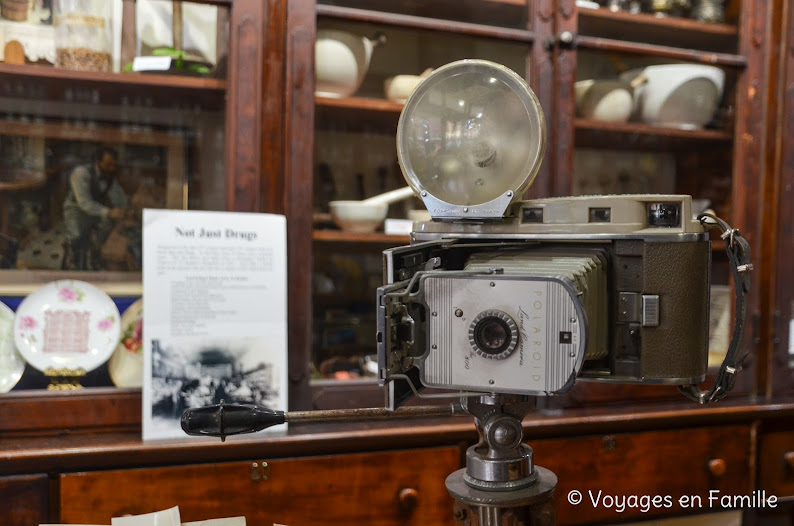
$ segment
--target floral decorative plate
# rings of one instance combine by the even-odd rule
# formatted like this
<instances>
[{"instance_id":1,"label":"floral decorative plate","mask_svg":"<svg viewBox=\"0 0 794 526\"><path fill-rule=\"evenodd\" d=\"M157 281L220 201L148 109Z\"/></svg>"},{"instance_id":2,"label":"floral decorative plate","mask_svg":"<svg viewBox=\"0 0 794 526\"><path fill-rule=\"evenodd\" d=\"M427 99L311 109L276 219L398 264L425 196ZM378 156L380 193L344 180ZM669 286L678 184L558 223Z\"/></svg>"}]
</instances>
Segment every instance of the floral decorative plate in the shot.
<instances>
[{"instance_id":1,"label":"floral decorative plate","mask_svg":"<svg viewBox=\"0 0 794 526\"><path fill-rule=\"evenodd\" d=\"M108 363L108 369L112 382L118 387L142 387L143 353L142 326L143 318L143 302L141 297L127 308L121 316L121 339Z\"/></svg>"},{"instance_id":2,"label":"floral decorative plate","mask_svg":"<svg viewBox=\"0 0 794 526\"><path fill-rule=\"evenodd\" d=\"M14 326L14 334L17 348L24 359L34 367L42 371L50 367L58 369L83 369L87 372L95 369L108 360L119 341L120 327L118 308L107 294L90 284L75 280L63 280L45 284L24 299L17 310Z\"/></svg>"},{"instance_id":3,"label":"floral decorative plate","mask_svg":"<svg viewBox=\"0 0 794 526\"><path fill-rule=\"evenodd\" d=\"M13 323L14 325L14 312L6 305L0 302L0 393L5 393L11 390L17 383L23 374L25 366L25 362L18 352L15 345Z\"/></svg>"}]
</instances>

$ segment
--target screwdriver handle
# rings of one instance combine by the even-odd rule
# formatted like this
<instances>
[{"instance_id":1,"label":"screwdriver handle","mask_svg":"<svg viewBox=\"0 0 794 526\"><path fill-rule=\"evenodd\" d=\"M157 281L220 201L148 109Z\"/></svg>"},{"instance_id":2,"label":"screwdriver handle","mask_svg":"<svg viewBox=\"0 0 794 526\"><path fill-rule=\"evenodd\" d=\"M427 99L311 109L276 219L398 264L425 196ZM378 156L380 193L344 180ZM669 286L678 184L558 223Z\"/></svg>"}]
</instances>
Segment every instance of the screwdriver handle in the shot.
<instances>
[{"instance_id":1,"label":"screwdriver handle","mask_svg":"<svg viewBox=\"0 0 794 526\"><path fill-rule=\"evenodd\" d=\"M181 418L181 427L186 434L196 436L207 436L220 437L223 442L227 436L248 433L253 433L269 427L285 423L286 419L284 412L271 410L264 407L248 404L226 404L222 400L220 404L198 408L193 408L185 410Z\"/></svg>"}]
</instances>

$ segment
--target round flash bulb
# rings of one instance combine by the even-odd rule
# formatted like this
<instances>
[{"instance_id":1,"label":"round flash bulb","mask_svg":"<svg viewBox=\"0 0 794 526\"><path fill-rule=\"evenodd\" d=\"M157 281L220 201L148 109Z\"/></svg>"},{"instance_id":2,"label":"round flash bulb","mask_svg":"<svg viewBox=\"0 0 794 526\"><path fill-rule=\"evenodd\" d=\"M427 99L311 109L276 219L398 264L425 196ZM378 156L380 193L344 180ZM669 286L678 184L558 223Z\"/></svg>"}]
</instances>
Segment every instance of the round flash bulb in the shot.
<instances>
[{"instance_id":1,"label":"round flash bulb","mask_svg":"<svg viewBox=\"0 0 794 526\"><path fill-rule=\"evenodd\" d=\"M397 146L399 162L406 181L424 199L433 218L471 212L469 217L500 217L509 203L521 197L537 174L545 148L545 120L538 100L523 78L507 67L485 60L463 60L446 65L436 70L419 84L408 99L400 117L397 134Z\"/></svg>"}]
</instances>

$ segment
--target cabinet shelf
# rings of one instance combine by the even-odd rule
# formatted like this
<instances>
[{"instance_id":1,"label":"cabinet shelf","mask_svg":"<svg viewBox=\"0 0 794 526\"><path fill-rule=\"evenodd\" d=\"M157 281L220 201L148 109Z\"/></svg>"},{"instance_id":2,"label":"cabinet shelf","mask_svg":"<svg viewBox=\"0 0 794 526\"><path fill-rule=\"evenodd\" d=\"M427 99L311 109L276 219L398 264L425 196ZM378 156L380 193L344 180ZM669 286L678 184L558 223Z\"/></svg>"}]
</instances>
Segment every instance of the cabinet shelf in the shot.
<instances>
[{"instance_id":1,"label":"cabinet shelf","mask_svg":"<svg viewBox=\"0 0 794 526\"><path fill-rule=\"evenodd\" d=\"M400 114L404 104L394 102L384 99L354 97L340 98L316 97L316 105L331 111L347 111L351 110L356 111L374 113ZM357 117L363 117L368 116L359 114Z\"/></svg>"},{"instance_id":2,"label":"cabinet shelf","mask_svg":"<svg viewBox=\"0 0 794 526\"><path fill-rule=\"evenodd\" d=\"M743 68L747 67L747 58L741 55L719 52L697 50L667 45L633 42L597 36L577 35L575 41L578 48L609 52L651 56L668 60L678 60L697 63L730 67ZM683 42L679 40L678 46L682 46Z\"/></svg>"},{"instance_id":3,"label":"cabinet shelf","mask_svg":"<svg viewBox=\"0 0 794 526\"><path fill-rule=\"evenodd\" d=\"M500 9L490 8L490 16L477 17L472 15L472 20L487 20L497 25L434 18L444 11L445 5L435 5L426 13L431 16L421 16L392 12L322 4L316 6L317 17L333 18L350 21L413 29L430 30L464 35L530 43L534 40L534 35L530 30L502 26L515 24L516 20L526 19L526 6L517 6L515 2L506 2L463 2L467 4L500 4ZM446 4L446 9L464 13L460 5L453 6L449 0L437 4ZM492 20L494 14L499 15L498 19Z\"/></svg>"},{"instance_id":4,"label":"cabinet shelf","mask_svg":"<svg viewBox=\"0 0 794 526\"><path fill-rule=\"evenodd\" d=\"M19 76L34 77L43 80L50 80L67 81L71 83L103 83L132 85L138 87L168 87L178 89L191 89L217 91L224 91L226 87L226 81L221 79L202 77L157 74L89 72L71 70L47 66L16 65L0 63L0 74L11 74Z\"/></svg>"},{"instance_id":5,"label":"cabinet shelf","mask_svg":"<svg viewBox=\"0 0 794 526\"><path fill-rule=\"evenodd\" d=\"M403 235L386 234L382 232L364 233L355 233L336 230L314 230L312 237L314 241L319 242L348 243L361 243L391 245L403 245L410 242L409 236Z\"/></svg>"},{"instance_id":6,"label":"cabinet shelf","mask_svg":"<svg viewBox=\"0 0 794 526\"><path fill-rule=\"evenodd\" d=\"M620 149L636 149L659 150L700 148L707 145L725 146L730 144L733 139L732 133L726 131L705 129L695 130L686 130L660 127L639 123L614 123L582 119L575 119L576 138L576 147L586 147Z\"/></svg>"},{"instance_id":7,"label":"cabinet shelf","mask_svg":"<svg viewBox=\"0 0 794 526\"><path fill-rule=\"evenodd\" d=\"M190 102L203 108L214 109L223 108L227 82L223 79L174 75L131 73L82 72L48 66L24 65L15 65L0 63L0 75L8 79L0 88L0 96L34 98L53 100L110 104L119 104L124 96L132 102L136 99L140 99L142 91L146 94L144 98L154 106L172 106L176 95L191 90ZM75 93L81 89L88 90L96 90L101 92L100 100L93 99L93 95Z\"/></svg>"},{"instance_id":8,"label":"cabinet shelf","mask_svg":"<svg viewBox=\"0 0 794 526\"><path fill-rule=\"evenodd\" d=\"M583 35L677 47L682 48L726 52L735 52L737 48L738 34L738 26L727 24L712 24L689 19L674 17L657 17L651 14L641 13L634 14L623 11L614 12L603 9L578 9L579 34Z\"/></svg>"},{"instance_id":9,"label":"cabinet shelf","mask_svg":"<svg viewBox=\"0 0 794 526\"><path fill-rule=\"evenodd\" d=\"M315 102L317 126L321 129L337 129L342 128L348 131L367 131L367 129L376 129L384 132L395 133L403 104L389 101L384 99L351 97L345 98L334 98L316 97Z\"/></svg>"}]
</instances>

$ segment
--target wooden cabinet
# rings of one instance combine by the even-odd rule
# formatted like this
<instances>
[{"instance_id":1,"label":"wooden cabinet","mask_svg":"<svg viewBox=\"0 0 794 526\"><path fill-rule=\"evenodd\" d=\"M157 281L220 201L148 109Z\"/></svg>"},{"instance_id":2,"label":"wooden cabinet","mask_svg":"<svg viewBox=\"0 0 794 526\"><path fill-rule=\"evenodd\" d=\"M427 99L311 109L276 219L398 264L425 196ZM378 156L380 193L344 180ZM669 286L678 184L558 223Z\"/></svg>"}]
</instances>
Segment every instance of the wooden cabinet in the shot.
<instances>
[{"instance_id":1,"label":"wooden cabinet","mask_svg":"<svg viewBox=\"0 0 794 526\"><path fill-rule=\"evenodd\" d=\"M759 443L759 488L764 489L782 499L794 497L794 431L778 431L762 434Z\"/></svg>"},{"instance_id":2,"label":"wooden cabinet","mask_svg":"<svg viewBox=\"0 0 794 526\"><path fill-rule=\"evenodd\" d=\"M316 80L311 71L301 70L294 83L287 78L287 89L302 105L286 114L293 134L287 141L287 178L298 182L287 187L286 203L295 231L303 232L291 249L302 258L291 278L302 318L293 320L299 325L291 335L297 360L306 359L305 366L296 366L294 378L304 379L311 368L315 378L332 376L335 368L361 374L361 358L376 351L371 340L374 290L380 280L380 251L406 240L381 234L353 235L336 229L329 223L327 205L329 199L360 199L403 184L396 162L394 136L402 104L385 99L382 83L391 74L414 73L460 58L484 58L505 64L526 77L538 96L547 118L548 138L544 164L530 191L531 197L601 193L685 193L705 201L746 236L757 254L768 240L761 235L768 171L763 158L769 145L763 116L768 99L766 59L774 53L776 24L768 15L775 6L749 0L731 2L725 22L716 24L684 18L579 7L574 0L468 1L461 6L449 3L347 2L292 3L288 20L290 31L303 30L307 38L329 27L369 38L379 31L386 34L387 45L376 49L360 88L353 95L336 98L316 97L306 84ZM579 80L614 77L633 68L681 62L718 68L726 78L716 111L707 126L668 126L645 123L635 116L628 122L606 122L578 114L574 87ZM752 353L762 338L767 311L759 294L751 295L743 348ZM713 284L724 289L730 285L723 243L715 241ZM563 405L615 400L598 387L581 389ZM301 40L288 47L288 59L312 66L312 42ZM765 374L749 363L735 391L746 394L760 389L754 376ZM631 397L666 398L675 396L672 390L650 388L645 395L637 388ZM755 259L755 279L765 283L769 261ZM304 217L307 209L314 211L314 225ZM310 397L305 390L296 400L306 404ZM713 361L715 368L725 347L719 347ZM405 211L397 207L391 213L398 218ZM299 158L298 151L314 153Z\"/></svg>"},{"instance_id":3,"label":"wooden cabinet","mask_svg":"<svg viewBox=\"0 0 794 526\"><path fill-rule=\"evenodd\" d=\"M31 526L47 522L49 515L49 480L46 474L0 477L0 523L9 526Z\"/></svg>"},{"instance_id":4,"label":"wooden cabinet","mask_svg":"<svg viewBox=\"0 0 794 526\"><path fill-rule=\"evenodd\" d=\"M45 523L107 524L112 516L150 512L178 505L185 521L243 514L251 525L290 524L450 524L453 506L443 481L461 466L464 448L476 441L477 434L469 416L427 420L406 419L376 423L298 425L282 436L243 437L225 442L201 440L143 443L139 431L63 433L58 436L17 437L5 432L0 439L0 502L0 523L27 526ZM756 438L756 429L794 417L794 404L760 404L728 402L719 406L696 408L689 405L642 405L604 410L597 408L539 411L524 419L525 440L534 450L534 463L554 472L558 479L556 498L558 524L607 523L723 511L723 506L708 502L709 491L740 496L762 489L783 499L792 494L791 474L784 465L794 437L789 428L770 428ZM620 500L634 495L669 496L672 503L643 512L640 502L619 512ZM582 502L574 507L566 499L573 489L582 492ZM678 498L685 496L700 497L701 503L682 506ZM594 507L590 500L600 493L602 500ZM774 524L760 520L752 524Z\"/></svg>"},{"instance_id":5,"label":"wooden cabinet","mask_svg":"<svg viewBox=\"0 0 794 526\"><path fill-rule=\"evenodd\" d=\"M223 177L212 195L223 209L285 213L289 230L289 274L290 408L380 406L383 394L374 380L309 382L312 363L373 353L374 286L380 279L380 250L407 242L407 237L380 233L353 235L329 227L322 204L333 196L321 183L320 159L342 177L334 198L363 197L402 184L392 148L401 105L383 98L382 83L390 74L415 73L453 59L474 56L504 62L529 79L546 113L549 136L545 162L530 196L585 193L576 155L650 158L667 168L672 190L707 195L753 244L756 268L744 349L754 350L758 388L745 370L739 396L769 389L776 396L790 395L794 384L786 344L791 311L792 196L790 137L793 106L788 87L794 76L788 54L775 58L778 43L792 28L784 2L732 1L736 14L723 25L579 8L573 0L479 0L423 2L207 0L228 10L229 69L225 78L201 80L160 76L70 75L36 66L0 66L0 73L14 86L46 85L45 101L65 98L67 90L99 89L118 110L124 97L148 92L161 107L182 99L223 110ZM449 523L451 503L442 481L460 465L459 444L475 440L471 421L426 426L413 422L292 432L289 436L258 442L145 444L140 441L140 391L98 390L90 393L14 395L0 398L0 501L0 523L24 526L47 522L107 523L110 516L180 506L187 521L230 514L246 514L250 524L382 524ZM650 515L587 507L589 489L621 497L636 494L707 497L709 488L741 496L757 488L794 496L789 456L794 440L790 430L770 431L755 438L755 425L763 419L794 415L792 406L744 397L705 409L660 404L682 399L671 386L626 387L579 383L559 412L551 400L528 428L536 463L558 474L558 517L561 524L632 520ZM576 116L574 90L587 65L612 63L612 56L629 65L666 60L718 65L730 78L718 123L700 131L660 128L637 122L614 124ZM314 46L318 28L336 28L372 36L380 30L392 35L385 47L374 50L372 66L359 94L343 98L315 97ZM321 275L348 279L340 303ZM716 283L727 283L722 256L715 252ZM570 490L583 491L583 503L575 508L564 500ZM656 517L687 512L675 507L660 509ZM779 109L782 115L779 140L772 145ZM783 72L775 90L767 80ZM625 409L627 401L648 405Z\"/></svg>"},{"instance_id":6,"label":"wooden cabinet","mask_svg":"<svg viewBox=\"0 0 794 526\"><path fill-rule=\"evenodd\" d=\"M74 71L39 63L16 64L0 63L0 273L1 295L17 296L28 293L44 282L67 277L115 287L124 296L138 297L141 292L141 208L159 208L283 212L281 173L283 113L281 105L284 79L281 65L271 59L283 55L286 10L283 2L206 1L205 10L216 23L212 30L216 67L206 76L171 74ZM119 157L118 181L127 195L128 221L113 225L124 254L105 255L105 245L113 246L98 233L76 244L67 227L63 209L70 189L69 176L76 165L90 164L98 146L112 146ZM47 386L47 379L30 367L20 382L19 389L35 389ZM112 386L105 367L87 375L84 386ZM122 27L134 30L136 3L125 0ZM133 30L131 44L126 40L121 53L130 61L136 53Z\"/></svg>"},{"instance_id":7,"label":"wooden cabinet","mask_svg":"<svg viewBox=\"0 0 794 526\"><path fill-rule=\"evenodd\" d=\"M774 267L768 281L769 295L767 307L770 312L766 328L769 332L767 351L771 354L768 366L771 380L766 392L778 396L789 396L794 394L794 333L793 329L794 311L794 278L791 271L791 263L794 252L794 152L790 145L794 127L794 60L789 53L782 54L769 64L776 81L769 87L775 103L772 108L778 116L775 140L770 152L769 163L775 176L771 199L768 203L770 213L764 226L773 242L765 255L774 261ZM794 14L789 10L775 12L781 22L781 49L791 49L794 44Z\"/></svg>"},{"instance_id":8,"label":"wooden cabinet","mask_svg":"<svg viewBox=\"0 0 794 526\"><path fill-rule=\"evenodd\" d=\"M378 232L364 235L339 230L330 222L328 202L334 200L361 199L406 185L396 160L395 143L396 126L404 103L387 97L384 83L391 77L403 74L419 75L427 69L465 58L480 58L503 63L535 82L535 62L529 58L538 47L530 7L527 2L482 1L405 3L396 1L364 2L354 0L341 2L317 2L310 16L314 17L316 35L326 35L328 31L341 31L359 38L385 35L385 43L373 50L360 87L351 95L333 97L328 93L311 94L314 121L299 121L313 127L313 158L306 157L296 175L310 178L302 182L312 188L311 201L301 204L313 213L312 242L300 242L312 255L312 299L305 309L311 313L312 335L311 344L303 339L297 343L311 347L310 355L313 377L326 380L341 377L375 381L375 373L366 367L366 357L375 355L375 317L374 300L377 287L382 284L381 250L408 243L408 235L386 235L380 227ZM425 208L416 197L392 206L387 217L406 220L410 210ZM312 55L307 53L302 59L310 60Z\"/></svg>"},{"instance_id":9,"label":"wooden cabinet","mask_svg":"<svg viewBox=\"0 0 794 526\"><path fill-rule=\"evenodd\" d=\"M445 476L459 468L460 456L457 447L313 457L257 460L241 462L142 469L117 470L64 474L60 476L60 520L66 523L108 523L110 518L126 514L138 514L179 506L183 521L194 521L214 517L245 516L249 525L282 524L291 525L364 524L378 525L443 524L451 516L452 502L444 485Z\"/></svg>"},{"instance_id":10,"label":"wooden cabinet","mask_svg":"<svg viewBox=\"0 0 794 526\"><path fill-rule=\"evenodd\" d=\"M212 64L211 72L203 76L168 73L120 73L66 70L41 62L22 64L1 63L0 159L0 267L6 275L21 269L36 271L131 271L129 275L115 276L115 281L139 282L140 257L124 264L95 254L91 262L78 257L62 211L73 167L90 163L97 145L110 146L117 150L119 169L116 177L127 196L129 212L139 212L141 207L282 212L281 144L283 75L281 66L271 62L284 51L285 10L282 2L205 1L212 6L189 6L208 18L202 27L188 26L197 39L218 44L203 50ZM159 29L156 37L148 34L135 41L136 3L125 0L121 25L123 29L122 61L129 61L147 47L136 48L145 38L165 38ZM40 257L38 238L47 234L64 247ZM102 281L105 275L81 274L81 280ZM195 23L186 15L185 24ZM27 279L36 283L35 275Z\"/></svg>"},{"instance_id":11,"label":"wooden cabinet","mask_svg":"<svg viewBox=\"0 0 794 526\"><path fill-rule=\"evenodd\" d=\"M776 23L768 17L774 7L768 3L747 1L731 3L724 23L714 24L679 18L575 8L573 0L563 0L557 3L557 106L556 142L553 148L556 173L552 190L556 194L569 192L622 193L624 187L633 192L641 191L685 193L708 201L717 214L742 231L753 248L754 286L765 287L772 262L758 255L774 240L763 234L762 223L770 216L763 193L770 183L772 174L764 159L772 142L767 123L762 122L771 98L766 91L774 78L767 69L767 60L776 53ZM667 127L643 122L603 123L576 114L574 93L567 90L572 83L605 72L619 72L645 65L680 63L720 68L726 79L718 110L706 127ZM756 288L748 299L748 320L741 349L757 356L760 369L749 360L737 392L753 392L759 389L755 376L764 374L765 353L759 343L764 336L760 321L768 315L762 292ZM712 284L722 288L730 284L723 246L715 242ZM715 345L708 364L715 365L728 346ZM567 32L572 40L559 42L559 36ZM599 178L607 184L607 192L597 185Z\"/></svg>"},{"instance_id":12,"label":"wooden cabinet","mask_svg":"<svg viewBox=\"0 0 794 526\"><path fill-rule=\"evenodd\" d=\"M721 495L747 495L752 488L751 465L751 432L747 425L637 433L613 434L557 440L530 441L536 463L554 472L560 480L555 494L558 524L582 524L600 521L641 520L647 517L680 514L707 513L724 510L721 506L712 505L708 499L710 490L716 490ZM658 496L662 499L654 503L639 501L627 504L626 499L631 495L638 499L647 495L651 499ZM579 491L582 495L581 503L573 505L566 499L571 491ZM682 503L681 497L691 499Z\"/></svg>"},{"instance_id":13,"label":"wooden cabinet","mask_svg":"<svg viewBox=\"0 0 794 526\"><path fill-rule=\"evenodd\" d=\"M764 491L768 495L774 495L777 499L777 505L764 510L760 510L751 524L790 524L794 519L794 461L794 432L789 419L777 419L761 425L758 437L757 470L757 487L759 491Z\"/></svg>"}]
</instances>

